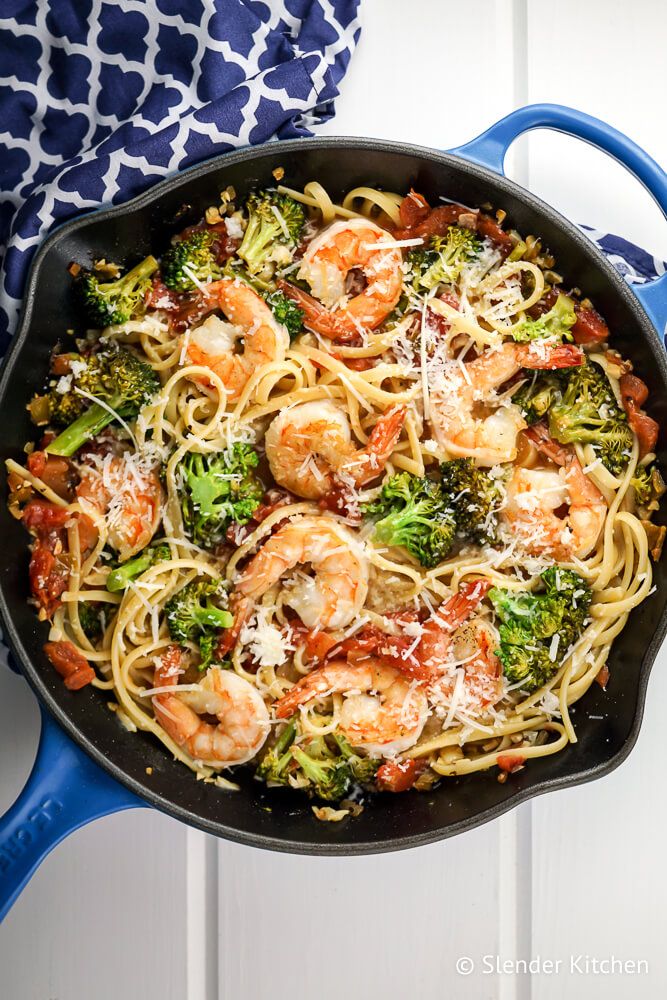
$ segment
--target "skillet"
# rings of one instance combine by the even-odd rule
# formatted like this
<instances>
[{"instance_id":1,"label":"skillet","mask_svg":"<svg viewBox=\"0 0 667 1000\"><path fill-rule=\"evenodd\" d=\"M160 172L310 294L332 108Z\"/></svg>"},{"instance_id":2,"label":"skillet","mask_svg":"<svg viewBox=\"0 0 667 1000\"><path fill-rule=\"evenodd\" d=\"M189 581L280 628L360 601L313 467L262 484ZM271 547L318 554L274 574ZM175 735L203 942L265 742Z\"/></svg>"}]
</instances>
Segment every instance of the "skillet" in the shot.
<instances>
[{"instance_id":1,"label":"skillet","mask_svg":"<svg viewBox=\"0 0 667 1000\"><path fill-rule=\"evenodd\" d=\"M9 514L3 497L0 507L0 534L5 540L0 576L0 611L9 645L42 707L42 730L36 763L20 798L0 821L0 919L44 857L63 837L90 820L114 811L149 804L216 836L267 849L321 855L354 855L416 847L472 829L537 794L587 781L608 773L626 758L638 736L649 671L667 628L667 564L655 566L656 592L632 614L609 657L611 680L605 693L595 684L572 712L579 742L557 755L539 759L501 785L491 773L449 779L430 794L377 795L359 817L337 824L316 822L305 797L263 788L249 773L241 776L241 791L230 795L199 781L148 735L126 733L106 707L104 694L91 688L69 693L41 651L48 632L28 605L27 536ZM667 413L667 362L663 342L667 312L667 275L650 285L629 287L585 235L543 202L503 176L503 159L514 138L532 128L551 128L579 137L612 155L637 176L667 215L667 175L646 153L620 133L590 116L556 105L535 105L516 110L470 143L446 153L393 142L353 138L313 138L270 143L225 154L170 178L125 205L99 210L62 225L45 242L35 258L27 285L20 327L5 361L0 386L0 424L4 431L4 456L21 457L24 442L35 434L25 410L28 399L41 387L50 351L62 332L75 322L65 269L68 263L104 256L132 263L153 249L167 247L170 236L198 218L229 183L242 195L251 185L271 183L271 170L282 165L289 186L299 187L316 177L334 197L362 183L404 192L410 185L433 200L440 193L473 207L488 202L507 211L510 227L540 236L556 257L560 274L592 299L611 327L614 346L631 358L650 389L649 412L663 427ZM665 466L665 440L660 441L658 457Z\"/></svg>"}]
</instances>

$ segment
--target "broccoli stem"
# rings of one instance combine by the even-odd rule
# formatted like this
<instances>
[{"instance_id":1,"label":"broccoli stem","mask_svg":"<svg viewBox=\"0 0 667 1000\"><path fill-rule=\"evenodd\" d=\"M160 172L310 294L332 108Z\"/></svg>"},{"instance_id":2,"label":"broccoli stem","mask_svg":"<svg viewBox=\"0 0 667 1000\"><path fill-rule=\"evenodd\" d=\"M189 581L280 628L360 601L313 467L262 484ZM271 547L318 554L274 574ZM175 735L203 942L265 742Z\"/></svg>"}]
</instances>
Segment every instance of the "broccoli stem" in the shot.
<instances>
[{"instance_id":1,"label":"broccoli stem","mask_svg":"<svg viewBox=\"0 0 667 1000\"><path fill-rule=\"evenodd\" d=\"M158 270L159 264L155 257L149 255L119 279L117 284L123 288L132 288L143 279L150 277Z\"/></svg>"},{"instance_id":2,"label":"broccoli stem","mask_svg":"<svg viewBox=\"0 0 667 1000\"><path fill-rule=\"evenodd\" d=\"M296 717L292 717L288 724L285 728L276 742L273 749L276 756L279 757L285 753L294 741L296 734Z\"/></svg>"},{"instance_id":3,"label":"broccoli stem","mask_svg":"<svg viewBox=\"0 0 667 1000\"><path fill-rule=\"evenodd\" d=\"M234 617L232 613L226 610L213 607L203 607L197 614L197 619L202 628L212 628L216 629L225 628L230 628L234 622Z\"/></svg>"},{"instance_id":4,"label":"broccoli stem","mask_svg":"<svg viewBox=\"0 0 667 1000\"><path fill-rule=\"evenodd\" d=\"M125 590L130 582L132 580L147 570L154 562L154 555L151 549L147 548L136 557L124 563L112 571L107 577L106 586L107 590L112 593Z\"/></svg>"},{"instance_id":5,"label":"broccoli stem","mask_svg":"<svg viewBox=\"0 0 667 1000\"><path fill-rule=\"evenodd\" d=\"M87 441L99 433L114 420L114 414L96 402L91 406L63 431L47 446L46 451L51 454L67 457L72 455ZM111 410L115 400L108 404Z\"/></svg>"}]
</instances>

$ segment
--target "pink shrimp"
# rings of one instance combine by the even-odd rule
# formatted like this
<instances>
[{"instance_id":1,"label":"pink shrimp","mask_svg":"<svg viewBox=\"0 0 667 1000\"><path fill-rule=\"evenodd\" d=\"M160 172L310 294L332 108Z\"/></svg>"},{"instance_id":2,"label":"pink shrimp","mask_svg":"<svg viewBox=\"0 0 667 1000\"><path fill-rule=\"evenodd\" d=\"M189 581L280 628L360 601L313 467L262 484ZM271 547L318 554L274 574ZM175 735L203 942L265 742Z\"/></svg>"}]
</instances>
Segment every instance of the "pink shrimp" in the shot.
<instances>
[{"instance_id":1,"label":"pink shrimp","mask_svg":"<svg viewBox=\"0 0 667 1000\"><path fill-rule=\"evenodd\" d=\"M227 391L230 401L237 401L253 372L269 363L283 360L290 341L286 328L276 321L270 308L256 292L242 281L225 278L206 286L206 298L223 312L228 322L214 315L209 317L199 326L189 331L181 340L188 363L210 369L219 377ZM243 352L235 352L237 341L243 337ZM207 383L206 378L197 374L196 381Z\"/></svg>"},{"instance_id":2,"label":"pink shrimp","mask_svg":"<svg viewBox=\"0 0 667 1000\"><path fill-rule=\"evenodd\" d=\"M380 475L395 446L405 419L406 407L395 408L381 415L371 433L367 444L359 450L353 441L348 418L344 410L329 400L316 400L285 409L274 418L266 433L265 440L266 453L273 476L277 483L299 496L317 500L330 492L339 473L359 487Z\"/></svg>"},{"instance_id":3,"label":"pink shrimp","mask_svg":"<svg viewBox=\"0 0 667 1000\"><path fill-rule=\"evenodd\" d=\"M537 424L524 432L529 440L544 454L564 471L564 475L553 469L528 469L517 466L508 485L508 500L504 513L506 521L522 540L527 551L536 555L548 553L556 559L584 558L595 546L603 528L608 506L601 492L584 472L574 450L561 445L551 438L545 425ZM569 506L565 518L555 512L564 505Z\"/></svg>"},{"instance_id":4,"label":"pink shrimp","mask_svg":"<svg viewBox=\"0 0 667 1000\"><path fill-rule=\"evenodd\" d=\"M360 332L378 327L387 317L399 300L403 286L402 255L400 248L375 245L393 243L393 237L386 231L367 219L360 218L334 222L310 243L304 255L297 277L309 282L313 296L284 281L279 283L282 290L304 310L306 327L334 340L344 341L356 338ZM346 302L346 278L352 270L362 271L366 281L366 288Z\"/></svg>"},{"instance_id":5,"label":"pink shrimp","mask_svg":"<svg viewBox=\"0 0 667 1000\"><path fill-rule=\"evenodd\" d=\"M155 716L169 736L194 759L218 768L241 764L251 760L260 750L266 739L270 728L267 708L258 690L244 678L231 671L215 667L210 668L194 690L177 692L182 651L176 646L170 646L162 657L157 659L154 677L154 687L173 689L155 694L152 699ZM216 716L218 721L216 725L201 718L202 714Z\"/></svg>"}]
</instances>

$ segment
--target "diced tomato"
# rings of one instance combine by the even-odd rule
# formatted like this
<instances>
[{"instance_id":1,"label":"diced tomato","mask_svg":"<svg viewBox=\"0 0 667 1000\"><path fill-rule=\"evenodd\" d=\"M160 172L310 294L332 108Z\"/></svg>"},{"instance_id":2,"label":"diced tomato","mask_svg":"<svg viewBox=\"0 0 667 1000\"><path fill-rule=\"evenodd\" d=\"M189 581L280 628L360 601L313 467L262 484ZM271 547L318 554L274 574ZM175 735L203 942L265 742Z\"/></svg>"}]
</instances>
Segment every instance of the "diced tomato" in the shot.
<instances>
[{"instance_id":1,"label":"diced tomato","mask_svg":"<svg viewBox=\"0 0 667 1000\"><path fill-rule=\"evenodd\" d=\"M477 218L477 230L480 235L488 239L495 244L498 250L505 255L509 254L513 247L511 238L494 219L484 213L480 213Z\"/></svg>"},{"instance_id":2,"label":"diced tomato","mask_svg":"<svg viewBox=\"0 0 667 1000\"><path fill-rule=\"evenodd\" d=\"M35 476L40 479L61 498L68 501L73 501L75 488L80 478L73 463L65 457L50 455L43 451L34 451L28 456L27 465L30 472Z\"/></svg>"},{"instance_id":3,"label":"diced tomato","mask_svg":"<svg viewBox=\"0 0 667 1000\"><path fill-rule=\"evenodd\" d=\"M36 532L57 530L63 527L72 516L68 508L54 504L42 499L33 499L26 507L23 514L23 524L30 531Z\"/></svg>"},{"instance_id":4,"label":"diced tomato","mask_svg":"<svg viewBox=\"0 0 667 1000\"><path fill-rule=\"evenodd\" d=\"M394 233L396 240L410 239L421 237L425 240L434 236L445 235L449 227L456 224L461 214L470 214L469 210L460 205L452 204L437 206L425 218L413 225L398 229Z\"/></svg>"},{"instance_id":5,"label":"diced tomato","mask_svg":"<svg viewBox=\"0 0 667 1000\"><path fill-rule=\"evenodd\" d=\"M640 454L640 458L655 450L659 429L657 422L647 415L641 408L648 398L649 392L645 383L635 375L627 373L622 375L619 381L622 403L628 418L628 423L638 438Z\"/></svg>"},{"instance_id":6,"label":"diced tomato","mask_svg":"<svg viewBox=\"0 0 667 1000\"><path fill-rule=\"evenodd\" d=\"M61 604L60 597L67 587L69 581L70 569L69 561L65 553L55 554L53 550L48 547L48 543L38 539L34 543L29 566L29 576L32 593L45 617L50 618Z\"/></svg>"},{"instance_id":7,"label":"diced tomato","mask_svg":"<svg viewBox=\"0 0 667 1000\"><path fill-rule=\"evenodd\" d=\"M409 193L402 201L399 209L400 219L403 226L407 228L412 227L425 219L431 211L430 205L426 200L424 196L411 189Z\"/></svg>"},{"instance_id":8,"label":"diced tomato","mask_svg":"<svg viewBox=\"0 0 667 1000\"><path fill-rule=\"evenodd\" d=\"M59 641L57 642L47 642L44 647L44 652L56 670L64 679L65 686L70 690L75 691L80 689L92 682L96 675L90 664L70 641Z\"/></svg>"},{"instance_id":9,"label":"diced tomato","mask_svg":"<svg viewBox=\"0 0 667 1000\"><path fill-rule=\"evenodd\" d=\"M598 684L605 690L609 680L610 676L610 672L606 662L601 668L597 675L595 679Z\"/></svg>"},{"instance_id":10,"label":"diced tomato","mask_svg":"<svg viewBox=\"0 0 667 1000\"><path fill-rule=\"evenodd\" d=\"M68 509L41 499L33 499L26 505L22 518L23 524L35 537L32 549L29 572L32 593L45 617L50 618L60 604L60 597L68 585L70 572L70 557L67 547L68 537L65 525L70 521L76 520L78 526L80 555L82 559L94 548L98 538L97 528L88 516L80 512L73 513Z\"/></svg>"},{"instance_id":11,"label":"diced tomato","mask_svg":"<svg viewBox=\"0 0 667 1000\"><path fill-rule=\"evenodd\" d=\"M575 305L576 321L570 331L576 343L582 345L592 345L602 343L609 340L610 332L607 323L596 310Z\"/></svg>"},{"instance_id":12,"label":"diced tomato","mask_svg":"<svg viewBox=\"0 0 667 1000\"><path fill-rule=\"evenodd\" d=\"M148 308L154 309L158 308L168 311L175 311L180 308L182 299L180 295L167 288L158 275L153 279L151 287L146 295L145 304Z\"/></svg>"},{"instance_id":13,"label":"diced tomato","mask_svg":"<svg viewBox=\"0 0 667 1000\"><path fill-rule=\"evenodd\" d=\"M409 239L420 237L426 240L434 236L444 236L450 226L458 224L461 217L465 217L464 222L471 224L481 236L490 240L505 257L510 253L513 246L511 238L493 218L484 213L469 209L457 204L440 205L425 214L426 200L412 191L408 197L401 202L400 212L402 227L395 230L394 235L397 240ZM415 207L411 208L410 201Z\"/></svg>"},{"instance_id":14,"label":"diced tomato","mask_svg":"<svg viewBox=\"0 0 667 1000\"><path fill-rule=\"evenodd\" d=\"M427 764L425 760L406 759L385 761L378 769L376 773L376 783L379 790L395 793L405 792L412 788L419 774L426 768Z\"/></svg>"},{"instance_id":15,"label":"diced tomato","mask_svg":"<svg viewBox=\"0 0 667 1000\"><path fill-rule=\"evenodd\" d=\"M527 759L525 755L518 753L501 753L497 759L497 764L500 769L507 773L512 773L522 768L524 765Z\"/></svg>"}]
</instances>

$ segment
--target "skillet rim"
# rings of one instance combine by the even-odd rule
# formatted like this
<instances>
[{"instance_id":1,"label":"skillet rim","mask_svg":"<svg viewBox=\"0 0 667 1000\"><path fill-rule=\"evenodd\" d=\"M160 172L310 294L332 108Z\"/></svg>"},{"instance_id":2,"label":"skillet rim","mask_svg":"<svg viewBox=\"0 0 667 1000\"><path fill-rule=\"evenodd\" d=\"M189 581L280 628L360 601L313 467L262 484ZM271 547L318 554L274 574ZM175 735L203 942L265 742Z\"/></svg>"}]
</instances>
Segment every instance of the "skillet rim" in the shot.
<instances>
[{"instance_id":1,"label":"skillet rim","mask_svg":"<svg viewBox=\"0 0 667 1000\"><path fill-rule=\"evenodd\" d=\"M32 261L25 287L18 328L1 363L0 397L2 401L20 351L29 334L34 299L44 258L56 243L91 222L133 213L183 185L232 164L252 162L276 147L287 152L344 148L403 155L468 172L496 190L514 197L539 216L558 228L566 239L578 245L607 279L637 320L663 382L667 387L667 356L660 337L636 295L588 236L552 207L514 181L460 155L391 140L346 136L316 136L268 143L223 153L164 179L129 201L90 210L56 227L42 243ZM667 606L645 648L637 678L633 722L624 744L606 762L560 777L541 780L508 796L505 800L451 825L401 837L336 844L278 838L259 833L247 833L225 823L201 817L135 779L104 754L61 707L41 679L40 672L32 662L11 619L5 597L4 584L0 583L0 616L7 641L37 699L74 742L106 772L148 804L196 828L234 842L272 851L320 856L362 855L409 849L447 839L495 819L522 803L545 793L589 782L610 773L624 762L636 744L643 719L648 682L655 659L667 632Z\"/></svg>"}]
</instances>

